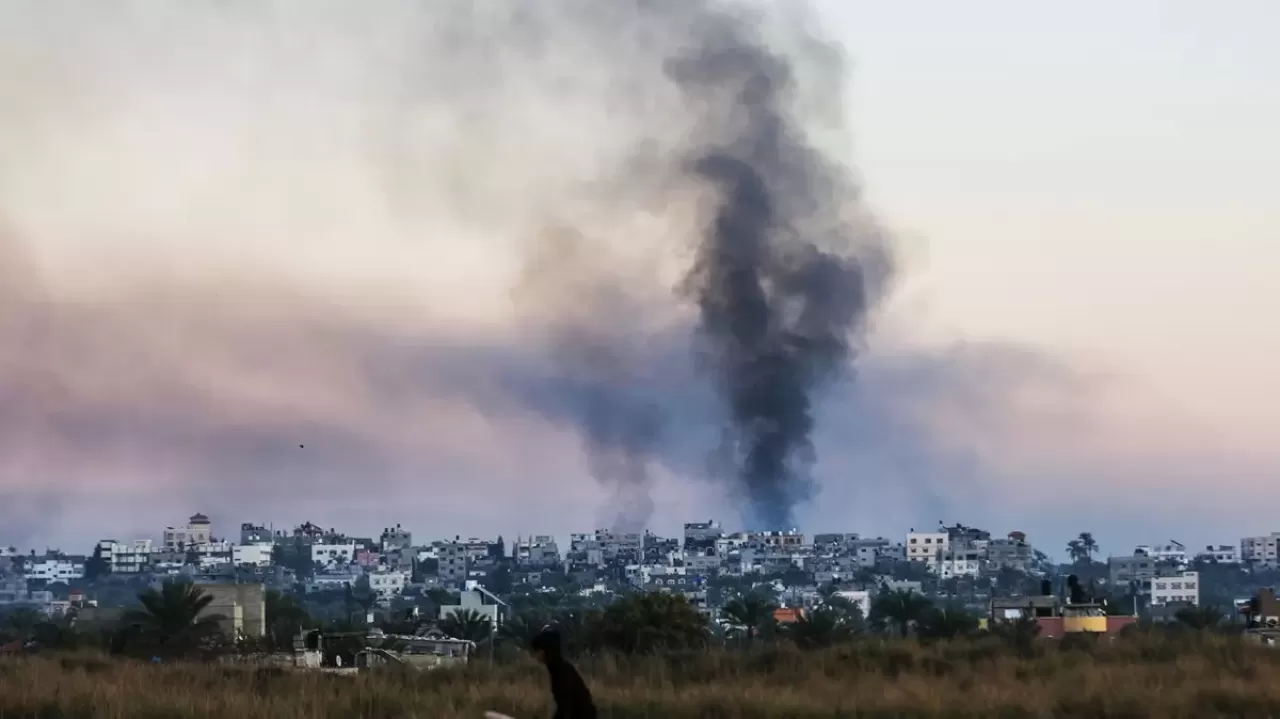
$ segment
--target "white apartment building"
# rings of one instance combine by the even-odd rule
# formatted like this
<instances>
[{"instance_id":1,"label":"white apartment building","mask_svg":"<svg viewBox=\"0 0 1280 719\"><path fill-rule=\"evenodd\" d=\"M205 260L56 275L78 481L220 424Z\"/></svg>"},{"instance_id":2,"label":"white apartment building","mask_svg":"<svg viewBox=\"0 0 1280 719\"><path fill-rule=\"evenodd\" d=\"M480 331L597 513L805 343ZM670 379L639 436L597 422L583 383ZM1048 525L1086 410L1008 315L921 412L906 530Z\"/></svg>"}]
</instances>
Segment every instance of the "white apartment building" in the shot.
<instances>
[{"instance_id":1,"label":"white apartment building","mask_svg":"<svg viewBox=\"0 0 1280 719\"><path fill-rule=\"evenodd\" d=\"M232 563L237 566L266 567L272 565L273 547L272 543L254 543L256 544L239 545L232 547Z\"/></svg>"},{"instance_id":2,"label":"white apartment building","mask_svg":"<svg viewBox=\"0 0 1280 719\"><path fill-rule=\"evenodd\" d=\"M919 532L911 531L906 536L906 556L907 560L927 563L930 569L937 571L943 554L950 548L950 540L948 532Z\"/></svg>"},{"instance_id":3,"label":"white apartment building","mask_svg":"<svg viewBox=\"0 0 1280 719\"><path fill-rule=\"evenodd\" d=\"M84 577L84 562L66 557L41 557L28 563L26 574L28 579L37 579L52 583L67 583Z\"/></svg>"},{"instance_id":4,"label":"white apartment building","mask_svg":"<svg viewBox=\"0 0 1280 719\"><path fill-rule=\"evenodd\" d=\"M1242 538L1240 542L1240 560L1260 568L1277 568L1280 564L1280 532L1273 532L1269 535Z\"/></svg>"},{"instance_id":5,"label":"white apartment building","mask_svg":"<svg viewBox=\"0 0 1280 719\"><path fill-rule=\"evenodd\" d=\"M123 543L109 539L100 541L98 545L103 559L107 562L111 572L115 574L123 574L138 573L148 569L154 549L153 541L149 539L139 539L129 543Z\"/></svg>"},{"instance_id":6,"label":"white apartment building","mask_svg":"<svg viewBox=\"0 0 1280 719\"><path fill-rule=\"evenodd\" d=\"M1172 576L1152 578L1151 589L1151 606L1162 606L1172 603L1186 602L1198 606L1200 596L1198 571L1184 571Z\"/></svg>"},{"instance_id":7,"label":"white apartment building","mask_svg":"<svg viewBox=\"0 0 1280 719\"><path fill-rule=\"evenodd\" d=\"M1208 545L1196 555L1196 559L1202 561L1215 562L1221 564L1238 564L1240 561L1240 548L1234 545Z\"/></svg>"},{"instance_id":8,"label":"white apartment building","mask_svg":"<svg viewBox=\"0 0 1280 719\"><path fill-rule=\"evenodd\" d=\"M163 534L163 546L168 551L184 551L195 546L209 543L212 539L212 526L208 517L198 513L189 517L187 525L180 527L166 527Z\"/></svg>"},{"instance_id":9,"label":"white apartment building","mask_svg":"<svg viewBox=\"0 0 1280 719\"><path fill-rule=\"evenodd\" d=\"M354 541L332 544L312 544L311 549L312 561L326 567L344 566L354 561L356 550L356 545Z\"/></svg>"},{"instance_id":10,"label":"white apartment building","mask_svg":"<svg viewBox=\"0 0 1280 719\"><path fill-rule=\"evenodd\" d=\"M961 549L949 548L939 553L934 567L941 579L947 579L966 576L975 577L980 573L983 552L977 548Z\"/></svg>"},{"instance_id":11,"label":"white apartment building","mask_svg":"<svg viewBox=\"0 0 1280 719\"><path fill-rule=\"evenodd\" d=\"M1172 540L1168 543L1164 544L1140 545L1135 548L1134 555L1141 555L1150 557L1159 562L1167 562L1181 566L1185 566L1188 562L1188 555L1185 545Z\"/></svg>"},{"instance_id":12,"label":"white apartment building","mask_svg":"<svg viewBox=\"0 0 1280 719\"><path fill-rule=\"evenodd\" d=\"M380 600L387 601L403 593L404 588L408 581L408 573L402 571L388 570L382 570L368 574L370 590L375 593Z\"/></svg>"}]
</instances>

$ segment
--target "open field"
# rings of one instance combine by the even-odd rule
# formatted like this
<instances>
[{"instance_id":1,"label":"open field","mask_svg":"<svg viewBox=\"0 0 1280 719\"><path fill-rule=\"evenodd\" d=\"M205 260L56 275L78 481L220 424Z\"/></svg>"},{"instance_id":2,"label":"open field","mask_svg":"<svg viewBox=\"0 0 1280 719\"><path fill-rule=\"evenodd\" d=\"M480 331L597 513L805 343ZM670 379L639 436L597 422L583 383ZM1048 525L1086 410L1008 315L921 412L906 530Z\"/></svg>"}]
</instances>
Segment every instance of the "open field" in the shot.
<instances>
[{"instance_id":1,"label":"open field","mask_svg":"<svg viewBox=\"0 0 1280 719\"><path fill-rule=\"evenodd\" d=\"M736 652L715 651L642 658L597 657L580 662L605 717L1070 717L1280 717L1280 652L1207 633L1181 636L1123 638L1107 644L1060 647L1049 641L1040 642L1024 657L991 639L930 644L871 641L808 653L785 649ZM490 667L483 660L464 670L408 674L394 672L353 677L200 665L164 666L77 655L0 659L0 717L66 717L179 719L430 718L480 717L485 709L501 710L518 718L550 716L544 677L538 666L523 661Z\"/></svg>"}]
</instances>

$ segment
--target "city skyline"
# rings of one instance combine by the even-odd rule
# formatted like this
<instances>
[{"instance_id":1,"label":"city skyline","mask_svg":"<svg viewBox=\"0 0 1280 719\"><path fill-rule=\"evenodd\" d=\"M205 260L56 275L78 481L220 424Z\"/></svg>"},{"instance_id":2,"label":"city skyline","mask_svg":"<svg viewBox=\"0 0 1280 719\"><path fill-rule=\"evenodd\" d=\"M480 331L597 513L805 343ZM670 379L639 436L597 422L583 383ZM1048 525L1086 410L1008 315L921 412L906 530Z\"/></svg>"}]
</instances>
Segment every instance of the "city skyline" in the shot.
<instances>
[{"instance_id":1,"label":"city skyline","mask_svg":"<svg viewBox=\"0 0 1280 719\"><path fill-rule=\"evenodd\" d=\"M656 90L652 109L617 114L604 107L613 76L650 88L652 57L626 32L610 38L618 57L589 64L593 25L564 27L564 56L485 61L419 47L434 17L410 3L388 3L380 14L321 3L288 20L300 30L284 43L259 12L205 14L195 5L145 15L47 3L0 8L0 43L26 62L0 80L17 109L0 120L0 532L25 545L89 544L114 525L131 532L168 523L198 507L215 516L241 516L246 508L329 526L379 526L384 515L445 536L513 528L555 534L608 522L631 497L593 481L567 403L545 399L572 384L548 357L564 314L614 341L634 336L641 392L671 401L670 449L650 467L655 521L730 514L739 502L705 477L719 426L684 345L686 303L673 299L669 251L694 208L677 204L643 221L627 205L584 208L573 188L631 157L637 137L664 143L679 134ZM828 141L860 174L871 208L900 238L903 268L896 291L876 313L853 383L821 397L816 438L818 495L797 508L797 525L884 534L941 519L1066 539L1091 530L1105 547L1126 547L1171 535L1192 547L1233 540L1239 526L1269 532L1280 465L1275 371L1280 290L1262 279L1275 258L1280 215L1264 189L1280 148L1268 130L1280 122L1279 55L1264 33L1277 9L1243 0L1211 9L1193 3L1075 4L1069 13L992 0L963 12L938 2L925 12L864 2L819 4L824 27L853 59L849 76L831 79L814 56L796 66L800 81L848 83L848 129ZM546 286L522 286L529 259L559 220L610 239ZM572 90L549 105L561 62L571 68ZM616 304L588 302L602 283L622 289ZM243 64L220 60L234 45Z\"/></svg>"}]
</instances>

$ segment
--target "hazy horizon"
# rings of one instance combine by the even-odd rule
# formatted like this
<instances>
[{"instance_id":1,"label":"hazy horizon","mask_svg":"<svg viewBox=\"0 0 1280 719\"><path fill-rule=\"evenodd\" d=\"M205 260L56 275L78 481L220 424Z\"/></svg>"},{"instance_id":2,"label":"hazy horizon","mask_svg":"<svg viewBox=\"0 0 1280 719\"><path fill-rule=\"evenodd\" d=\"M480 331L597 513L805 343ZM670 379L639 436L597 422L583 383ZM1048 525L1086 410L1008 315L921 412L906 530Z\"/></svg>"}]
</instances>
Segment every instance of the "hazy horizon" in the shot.
<instances>
[{"instance_id":1,"label":"hazy horizon","mask_svg":"<svg viewBox=\"0 0 1280 719\"><path fill-rule=\"evenodd\" d=\"M707 193L675 172L699 117L665 82L663 61L680 48L674 28L712 2L584 12L576 0L549 2L513 20L501 3L214 3L197 0L169 5L33 0L0 7L0 273L0 543L86 551L97 538L149 536L199 510L227 529L242 522L315 523L360 536L400 522L422 539L460 535L568 534L606 524L639 494L595 481L585 459L580 378L556 353L569 340L608 350L610 386L662 401L664 441L647 466L654 532L710 517L735 525L742 501L708 476L721 418L688 353L691 305L675 291L706 213ZM902 5L822 0L813 19L790 3L759 20L770 47L789 59L799 89L790 109L832 161L847 163L863 187L845 209L866 242L883 227L894 237L897 271L859 340L853 380L826 390L817 405L815 498L796 509L802 529L886 536L957 521L1002 534L1017 528L1055 556L1074 533L1092 531L1106 553L1173 538L1191 547L1274 531L1280 447L1270 440L1279 423L1280 287L1263 279L1280 261L1280 216L1269 173L1280 161L1279 49L1267 38L1280 10L1260 2L1083 2L1058 10L1006 1ZM808 37L818 27L847 57Z\"/></svg>"}]
</instances>

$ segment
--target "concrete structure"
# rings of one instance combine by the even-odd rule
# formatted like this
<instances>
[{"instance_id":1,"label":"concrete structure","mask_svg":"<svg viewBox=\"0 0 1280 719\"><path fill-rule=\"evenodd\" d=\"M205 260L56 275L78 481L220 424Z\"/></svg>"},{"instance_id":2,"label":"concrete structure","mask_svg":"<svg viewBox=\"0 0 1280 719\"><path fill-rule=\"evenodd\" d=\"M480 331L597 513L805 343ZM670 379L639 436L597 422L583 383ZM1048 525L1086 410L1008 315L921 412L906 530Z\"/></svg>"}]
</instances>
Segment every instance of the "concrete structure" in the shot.
<instances>
[{"instance_id":1,"label":"concrete structure","mask_svg":"<svg viewBox=\"0 0 1280 719\"><path fill-rule=\"evenodd\" d=\"M1175 603L1187 604L1198 607L1200 600L1199 573L1195 571L1183 571L1173 576L1158 576L1151 581L1151 606L1162 606Z\"/></svg>"},{"instance_id":2,"label":"concrete structure","mask_svg":"<svg viewBox=\"0 0 1280 719\"><path fill-rule=\"evenodd\" d=\"M518 538L513 548L513 555L516 563L539 566L560 563L560 553L555 538L549 535L537 535L529 538Z\"/></svg>"},{"instance_id":3,"label":"concrete structure","mask_svg":"<svg viewBox=\"0 0 1280 719\"><path fill-rule=\"evenodd\" d=\"M152 540L148 539L135 540L131 543L122 543L112 539L99 541L97 546L101 551L101 555L108 565L112 574L136 574L149 570L154 549Z\"/></svg>"},{"instance_id":4,"label":"concrete structure","mask_svg":"<svg viewBox=\"0 0 1280 719\"><path fill-rule=\"evenodd\" d=\"M1189 559L1185 545L1170 539L1170 542L1165 544L1141 545L1135 548L1134 556L1148 556L1163 564L1172 565L1180 568L1185 567Z\"/></svg>"},{"instance_id":5,"label":"concrete structure","mask_svg":"<svg viewBox=\"0 0 1280 719\"><path fill-rule=\"evenodd\" d=\"M379 548L382 553L388 553L398 551L406 550L412 547L412 534L409 530L402 529L401 525L398 524L393 527L384 528L379 539Z\"/></svg>"},{"instance_id":6,"label":"concrete structure","mask_svg":"<svg viewBox=\"0 0 1280 719\"><path fill-rule=\"evenodd\" d=\"M250 523L241 523L239 545L250 545L274 542L275 538L272 532L267 528L263 526Z\"/></svg>"},{"instance_id":7,"label":"concrete structure","mask_svg":"<svg viewBox=\"0 0 1280 719\"><path fill-rule=\"evenodd\" d=\"M1233 545L1208 545L1196 555L1195 559L1199 561L1223 564L1236 564L1240 563L1240 547Z\"/></svg>"},{"instance_id":8,"label":"concrete structure","mask_svg":"<svg viewBox=\"0 0 1280 719\"><path fill-rule=\"evenodd\" d=\"M1158 573L1157 561L1153 558L1145 555L1134 555L1132 556L1112 557L1108 558L1109 584L1119 590L1123 590L1132 587L1143 593L1148 593L1150 589L1150 582Z\"/></svg>"},{"instance_id":9,"label":"concrete structure","mask_svg":"<svg viewBox=\"0 0 1280 719\"><path fill-rule=\"evenodd\" d=\"M163 534L163 545L165 549L172 551L184 551L195 546L209 543L212 539L212 526L208 517L198 513L189 517L187 525L180 527L166 527Z\"/></svg>"},{"instance_id":10,"label":"concrete structure","mask_svg":"<svg viewBox=\"0 0 1280 719\"><path fill-rule=\"evenodd\" d=\"M439 608L439 619L443 620L460 611L473 611L490 621L492 627L496 629L500 624L502 616L502 608L506 606L502 600L486 590L476 582L467 582L467 586L460 594L460 602L456 605L444 605Z\"/></svg>"},{"instance_id":11,"label":"concrete structure","mask_svg":"<svg viewBox=\"0 0 1280 719\"><path fill-rule=\"evenodd\" d=\"M325 567L331 567L344 566L350 564L354 561L357 545L352 540L340 543L320 543L312 544L310 548L311 556L313 562Z\"/></svg>"},{"instance_id":12,"label":"concrete structure","mask_svg":"<svg viewBox=\"0 0 1280 719\"><path fill-rule=\"evenodd\" d=\"M238 567L267 567L272 565L274 545L270 543L255 543L238 545L232 548L232 564Z\"/></svg>"},{"instance_id":13,"label":"concrete structure","mask_svg":"<svg viewBox=\"0 0 1280 719\"><path fill-rule=\"evenodd\" d=\"M204 616L220 615L223 619L218 624L225 635L234 638L255 638L264 636L266 632L265 599L265 586L260 584L237 583L233 584L213 583L206 584L202 583L198 587L213 599L199 615Z\"/></svg>"},{"instance_id":14,"label":"concrete structure","mask_svg":"<svg viewBox=\"0 0 1280 719\"><path fill-rule=\"evenodd\" d=\"M913 530L906 535L906 545L907 561L925 562L931 570L937 571L942 554L950 548L950 535L946 532L917 532Z\"/></svg>"},{"instance_id":15,"label":"concrete structure","mask_svg":"<svg viewBox=\"0 0 1280 719\"><path fill-rule=\"evenodd\" d=\"M1280 567L1280 532L1272 532L1272 534L1242 538L1240 544L1240 560L1255 567L1273 569Z\"/></svg>"},{"instance_id":16,"label":"concrete structure","mask_svg":"<svg viewBox=\"0 0 1280 719\"><path fill-rule=\"evenodd\" d=\"M381 601L389 601L394 597L402 594L409 577L407 573L401 571L387 570L380 570L368 574L370 589Z\"/></svg>"},{"instance_id":17,"label":"concrete structure","mask_svg":"<svg viewBox=\"0 0 1280 719\"><path fill-rule=\"evenodd\" d=\"M683 545L686 550L695 549L714 549L717 541L723 534L721 526L717 521L710 520L706 522L686 523L684 527L684 540Z\"/></svg>"},{"instance_id":18,"label":"concrete structure","mask_svg":"<svg viewBox=\"0 0 1280 719\"><path fill-rule=\"evenodd\" d=\"M952 547L943 551L938 555L936 565L933 567L941 579L946 579L965 576L975 577L980 573L982 552L973 547L962 549Z\"/></svg>"},{"instance_id":19,"label":"concrete structure","mask_svg":"<svg viewBox=\"0 0 1280 719\"><path fill-rule=\"evenodd\" d=\"M994 538L988 541L986 548L986 561L995 568L1006 567L1022 571L1028 571L1034 561L1034 549L1026 539L1024 534L1020 532L1012 532L1005 538Z\"/></svg>"},{"instance_id":20,"label":"concrete structure","mask_svg":"<svg viewBox=\"0 0 1280 719\"><path fill-rule=\"evenodd\" d=\"M50 583L66 583L84 578L84 558L59 555L47 555L28 561L26 575L28 579L43 580Z\"/></svg>"}]
</instances>

